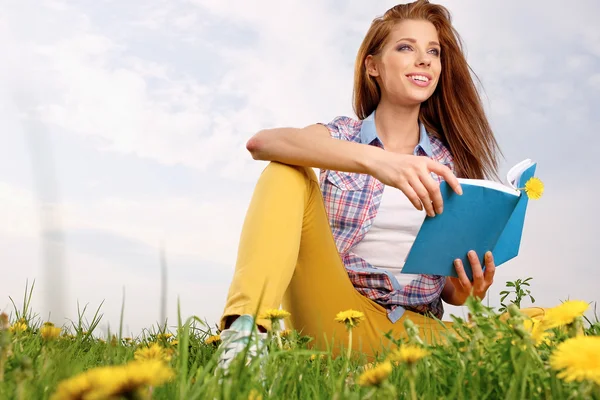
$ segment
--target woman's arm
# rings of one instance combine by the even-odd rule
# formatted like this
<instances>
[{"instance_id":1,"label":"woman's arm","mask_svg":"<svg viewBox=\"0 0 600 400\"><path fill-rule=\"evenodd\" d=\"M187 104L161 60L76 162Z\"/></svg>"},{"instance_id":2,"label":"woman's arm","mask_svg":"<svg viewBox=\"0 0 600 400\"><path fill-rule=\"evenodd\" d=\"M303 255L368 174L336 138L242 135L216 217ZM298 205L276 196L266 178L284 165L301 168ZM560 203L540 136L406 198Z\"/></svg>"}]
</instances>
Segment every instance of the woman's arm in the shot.
<instances>
[{"instance_id":1,"label":"woman's arm","mask_svg":"<svg viewBox=\"0 0 600 400\"><path fill-rule=\"evenodd\" d=\"M275 161L287 164L340 171L362 173L368 174L372 170L371 163L380 156L383 150L380 148L342 140L333 139L330 135L328 128L322 125L317 124L302 128L277 128L260 131L249 140L246 146L255 160L270 161Z\"/></svg>"},{"instance_id":2,"label":"woman's arm","mask_svg":"<svg viewBox=\"0 0 600 400\"><path fill-rule=\"evenodd\" d=\"M388 152L378 147L331 138L328 127L318 124L302 128L278 128L259 131L248 141L246 146L255 160L272 161L307 167L370 174L386 185L395 187L402 191L417 209L422 210L424 205L428 215L433 216L442 212L443 202L438 183L431 176L431 171L442 177L459 194L463 194L458 180L449 168L426 157Z\"/></svg>"}]
</instances>

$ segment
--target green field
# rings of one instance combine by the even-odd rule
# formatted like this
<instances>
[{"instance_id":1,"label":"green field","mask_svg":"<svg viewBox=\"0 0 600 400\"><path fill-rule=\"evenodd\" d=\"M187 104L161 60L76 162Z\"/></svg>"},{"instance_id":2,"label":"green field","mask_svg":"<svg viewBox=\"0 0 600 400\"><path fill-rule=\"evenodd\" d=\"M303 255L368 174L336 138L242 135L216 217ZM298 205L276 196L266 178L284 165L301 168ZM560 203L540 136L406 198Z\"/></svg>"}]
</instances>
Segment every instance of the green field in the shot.
<instances>
[{"instance_id":1,"label":"green field","mask_svg":"<svg viewBox=\"0 0 600 400\"><path fill-rule=\"evenodd\" d=\"M455 317L455 333L438 345L423 344L415 329L409 339L400 342L388 337L391 349L374 363L366 364L365 358L356 352L333 358L328 353L310 350L311 338L287 331L271 333L269 357L246 365L242 362L235 364L227 377L215 372L219 334L197 318L181 319L165 328L153 327L134 338L120 337L119 331L102 340L93 332L102 318L99 309L87 318L85 309L71 326L55 327L39 319L30 308L32 288L27 289L22 302L13 302L14 310L0 319L0 399L332 399L600 399L600 322L583 317L586 306L589 310L594 306L580 301L569 301L557 306L542 321L530 321L518 311L524 295L509 282L510 298L505 298L508 310L502 319L500 311L491 309L470 298L467 305L471 315L470 322Z\"/></svg>"}]
</instances>

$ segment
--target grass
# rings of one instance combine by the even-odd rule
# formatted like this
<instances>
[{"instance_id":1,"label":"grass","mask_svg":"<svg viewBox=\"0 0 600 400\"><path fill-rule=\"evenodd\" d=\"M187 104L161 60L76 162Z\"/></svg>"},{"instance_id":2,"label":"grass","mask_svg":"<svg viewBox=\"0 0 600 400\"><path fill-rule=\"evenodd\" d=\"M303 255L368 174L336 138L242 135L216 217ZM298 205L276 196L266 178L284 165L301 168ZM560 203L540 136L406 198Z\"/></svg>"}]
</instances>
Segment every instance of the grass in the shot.
<instances>
[{"instance_id":1,"label":"grass","mask_svg":"<svg viewBox=\"0 0 600 400\"><path fill-rule=\"evenodd\" d=\"M234 364L228 377L215 371L219 341L209 343L217 333L195 316L183 321L180 316L176 325L146 330L137 338L120 337L120 331L103 340L93 334L102 317L98 308L89 323L86 318L87 308L81 310L78 320L58 330L40 320L30 309L33 286L25 291L23 303L19 308L13 300L14 310L9 317L11 328L0 320L0 399L51 399L60 384L79 376L75 385L92 385L82 372L100 367L106 367L96 380L119 396L99 398L156 399L366 399L413 398L426 399L600 399L600 354L595 354L583 368L596 373L596 384L592 379L568 382L558 376L549 361L560 344L583 336L600 338L600 322L577 316L569 323L548 330L549 337L544 341L536 342L535 335L513 302L508 307L508 319L502 318L498 312L470 298L467 304L471 317L470 322L454 317L456 335L448 337L444 344L432 345L422 344L416 332L401 341L383 334L397 348L426 350L426 355L419 360L398 359L384 353L365 369L365 358L356 352L333 358L330 352L318 352L310 349L311 337L300 336L295 332L283 332L281 342L275 338L269 341L269 356L246 365L240 362ZM143 358L157 359L171 375L160 382L156 370L143 363ZM132 366L141 363L137 371L115 368L126 365ZM371 375L370 384L365 383L365 370ZM83 396L67 396L59 398L87 399Z\"/></svg>"}]
</instances>

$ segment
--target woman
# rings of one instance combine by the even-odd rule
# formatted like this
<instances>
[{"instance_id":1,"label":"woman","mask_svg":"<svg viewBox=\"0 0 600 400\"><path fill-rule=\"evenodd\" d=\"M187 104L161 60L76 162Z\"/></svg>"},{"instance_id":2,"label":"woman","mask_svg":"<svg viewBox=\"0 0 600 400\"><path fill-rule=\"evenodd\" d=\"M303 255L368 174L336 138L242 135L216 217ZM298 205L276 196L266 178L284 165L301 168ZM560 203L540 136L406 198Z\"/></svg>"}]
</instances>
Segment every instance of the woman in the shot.
<instances>
[{"instance_id":1,"label":"woman","mask_svg":"<svg viewBox=\"0 0 600 400\"><path fill-rule=\"evenodd\" d=\"M339 117L327 124L316 124L302 129L282 128L260 131L248 141L247 147L254 159L271 161L259 178L243 227L237 263L221 324L222 351L220 365L225 368L244 347L256 325L263 332L270 328L268 321L260 319L255 323L251 316L281 306L291 313L291 327L315 338L314 345L320 349L344 341L345 327L333 320L338 312L351 309L363 312L366 318L354 331L354 347L369 356L385 347L383 333L391 331L395 337L405 334L403 320L409 318L420 327L429 340L435 339L442 326L429 315L442 319L443 311L442 301L461 306L470 294L483 298L493 281L495 266L491 253L486 254L483 268L476 253L469 256L474 278L470 282L460 261L454 264L459 278L400 274L404 259L426 214L432 216L444 212L438 183L443 179L460 195L461 189L456 177L475 178L493 177L496 172L498 147L485 115L448 12L444 7L420 0L413 3L395 6L373 22L359 50L355 66L354 107L358 119ZM259 345L251 345L251 354L261 351ZM320 168L320 179L310 168Z\"/></svg>"}]
</instances>

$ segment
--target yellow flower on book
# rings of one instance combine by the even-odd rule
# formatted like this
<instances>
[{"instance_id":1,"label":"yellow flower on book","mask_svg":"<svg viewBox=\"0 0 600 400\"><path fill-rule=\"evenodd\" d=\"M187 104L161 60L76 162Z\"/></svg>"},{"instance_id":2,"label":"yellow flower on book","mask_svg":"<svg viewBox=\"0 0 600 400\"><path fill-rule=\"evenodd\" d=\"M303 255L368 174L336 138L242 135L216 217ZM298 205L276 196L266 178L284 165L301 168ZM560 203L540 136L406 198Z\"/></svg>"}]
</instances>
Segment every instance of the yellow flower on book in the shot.
<instances>
[{"instance_id":1,"label":"yellow flower on book","mask_svg":"<svg viewBox=\"0 0 600 400\"><path fill-rule=\"evenodd\" d=\"M396 361L408 364L409 366L413 365L421 359L431 354L426 350L420 347L412 345L402 345L400 348L396 349L390 354L389 359L392 361Z\"/></svg>"},{"instance_id":2,"label":"yellow flower on book","mask_svg":"<svg viewBox=\"0 0 600 400\"><path fill-rule=\"evenodd\" d=\"M531 199L537 200L542 197L544 190L544 184L540 179L536 177L531 177L525 184L525 191L527 196Z\"/></svg>"},{"instance_id":3,"label":"yellow flower on book","mask_svg":"<svg viewBox=\"0 0 600 400\"><path fill-rule=\"evenodd\" d=\"M379 386L389 377L392 372L392 365L390 361L386 361L379 364L365 369L358 379L358 384L361 386Z\"/></svg>"},{"instance_id":4,"label":"yellow flower on book","mask_svg":"<svg viewBox=\"0 0 600 400\"><path fill-rule=\"evenodd\" d=\"M600 386L600 337L596 336L578 336L567 340L559 345L550 358L550 366L555 370L560 371L557 376L567 382L577 381L580 382L585 380L594 382Z\"/></svg>"},{"instance_id":5,"label":"yellow flower on book","mask_svg":"<svg viewBox=\"0 0 600 400\"><path fill-rule=\"evenodd\" d=\"M365 318L362 312L350 309L345 311L339 312L336 316L335 321L345 324L347 328L352 328L358 326L361 321Z\"/></svg>"},{"instance_id":6,"label":"yellow flower on book","mask_svg":"<svg viewBox=\"0 0 600 400\"><path fill-rule=\"evenodd\" d=\"M282 319L288 318L291 314L287 311L279 309L272 309L265 311L259 318L271 320L272 322L281 320Z\"/></svg>"},{"instance_id":7,"label":"yellow flower on book","mask_svg":"<svg viewBox=\"0 0 600 400\"><path fill-rule=\"evenodd\" d=\"M545 315L542 322L544 329L549 329L570 324L577 318L582 316L589 307L587 302L579 300L570 300L548 310Z\"/></svg>"}]
</instances>

